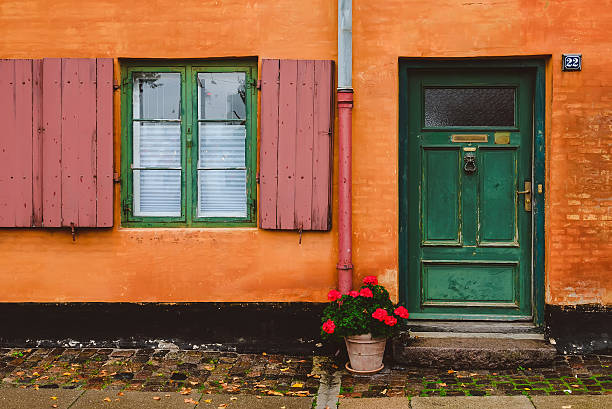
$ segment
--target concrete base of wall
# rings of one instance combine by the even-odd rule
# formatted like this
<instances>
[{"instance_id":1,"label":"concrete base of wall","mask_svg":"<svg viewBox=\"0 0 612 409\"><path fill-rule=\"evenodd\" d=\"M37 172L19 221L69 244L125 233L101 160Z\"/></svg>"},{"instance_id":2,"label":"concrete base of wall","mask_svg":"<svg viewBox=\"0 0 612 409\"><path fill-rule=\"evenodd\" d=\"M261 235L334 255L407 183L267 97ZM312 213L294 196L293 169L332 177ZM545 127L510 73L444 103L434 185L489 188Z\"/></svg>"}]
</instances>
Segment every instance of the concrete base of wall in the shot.
<instances>
[{"instance_id":1,"label":"concrete base of wall","mask_svg":"<svg viewBox=\"0 0 612 409\"><path fill-rule=\"evenodd\" d=\"M202 348L243 352L275 352L309 354L335 353L339 345L316 346L320 343L320 319L325 303L195 303L173 304L149 303L0 303L0 346L56 346L133 348L174 346L187 349ZM560 354L585 354L610 350L612 346L612 307L594 306L580 306L574 307L546 306L546 336L551 338ZM445 330L438 325L436 331ZM528 334L534 329L524 330Z\"/></svg>"},{"instance_id":2,"label":"concrete base of wall","mask_svg":"<svg viewBox=\"0 0 612 409\"><path fill-rule=\"evenodd\" d=\"M547 305L545 309L546 334L555 345L560 354L585 354L607 352L612 352L612 306L590 305L566 306Z\"/></svg>"}]
</instances>

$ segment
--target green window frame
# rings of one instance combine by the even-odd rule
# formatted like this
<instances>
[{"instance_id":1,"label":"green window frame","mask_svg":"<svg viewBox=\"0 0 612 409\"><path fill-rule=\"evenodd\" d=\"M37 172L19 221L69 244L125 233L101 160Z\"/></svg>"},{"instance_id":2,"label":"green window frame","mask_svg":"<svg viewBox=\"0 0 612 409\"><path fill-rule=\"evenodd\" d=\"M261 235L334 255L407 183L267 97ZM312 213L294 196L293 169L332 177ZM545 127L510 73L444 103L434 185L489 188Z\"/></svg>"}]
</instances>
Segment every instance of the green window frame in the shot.
<instances>
[{"instance_id":1,"label":"green window frame","mask_svg":"<svg viewBox=\"0 0 612 409\"><path fill-rule=\"evenodd\" d=\"M257 60L219 60L128 61L121 63L121 122L122 126L121 173L121 225L127 227L247 227L256 226L256 153L257 95L256 91L257 69ZM134 168L134 122L144 122L157 122L180 123L181 200L180 215L165 216L157 215L144 216L135 214L134 200L135 172L149 170L167 170L152 168ZM244 217L232 216L204 216L198 214L199 199L198 178L198 169L204 174L220 170L227 172L244 169L231 167L215 168L202 168L200 164L199 135L200 125L206 123L244 124L245 128L245 156L244 165L246 176L246 213ZM134 118L133 111L134 73L180 73L180 107L179 120L162 120ZM198 74L244 73L245 119L212 119L199 117L198 92ZM179 168L171 168L175 173Z\"/></svg>"}]
</instances>

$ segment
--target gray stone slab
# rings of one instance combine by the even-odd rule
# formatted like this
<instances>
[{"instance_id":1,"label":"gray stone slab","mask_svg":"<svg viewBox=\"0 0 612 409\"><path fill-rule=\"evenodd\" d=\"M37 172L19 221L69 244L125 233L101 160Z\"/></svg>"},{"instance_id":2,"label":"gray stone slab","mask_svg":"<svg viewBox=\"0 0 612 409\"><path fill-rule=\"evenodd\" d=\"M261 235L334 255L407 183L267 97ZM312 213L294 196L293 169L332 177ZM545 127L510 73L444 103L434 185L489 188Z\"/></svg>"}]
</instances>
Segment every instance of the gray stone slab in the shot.
<instances>
[{"instance_id":1,"label":"gray stone slab","mask_svg":"<svg viewBox=\"0 0 612 409\"><path fill-rule=\"evenodd\" d=\"M502 368L515 368L519 366L530 367L549 366L556 356L556 349L543 340L523 339L502 339L498 337L488 338L460 338L456 337L442 338L408 338L406 334L392 341L393 355L396 361L408 365L422 367L449 368L468 368L472 369L481 368L497 369Z\"/></svg>"},{"instance_id":2,"label":"gray stone slab","mask_svg":"<svg viewBox=\"0 0 612 409\"><path fill-rule=\"evenodd\" d=\"M566 396L538 396L532 397L532 401L537 409L612 409L612 395L594 396L595 395L573 396L570 395Z\"/></svg>"},{"instance_id":3,"label":"gray stone slab","mask_svg":"<svg viewBox=\"0 0 612 409\"><path fill-rule=\"evenodd\" d=\"M418 409L498 409L502 408L523 409L533 409L533 406L527 397L523 396L489 396L481 397L471 396L467 397L416 397L411 399L411 409Z\"/></svg>"},{"instance_id":4,"label":"gray stone slab","mask_svg":"<svg viewBox=\"0 0 612 409\"><path fill-rule=\"evenodd\" d=\"M341 398L339 408L342 409L410 409L410 400L404 396L403 398L397 397L395 398L360 398L356 399L352 398Z\"/></svg>"},{"instance_id":5,"label":"gray stone slab","mask_svg":"<svg viewBox=\"0 0 612 409\"><path fill-rule=\"evenodd\" d=\"M220 404L227 404L227 409L279 409L284 407L286 409L311 409L313 397L296 397L274 396L264 396L259 398L253 395L235 395L209 394L204 394L197 409L217 409Z\"/></svg>"},{"instance_id":6,"label":"gray stone slab","mask_svg":"<svg viewBox=\"0 0 612 409\"><path fill-rule=\"evenodd\" d=\"M83 392L82 390L66 389L41 389L37 390L33 388L29 388L25 389L17 387L0 387L0 409L50 409L56 404L58 409L67 409Z\"/></svg>"},{"instance_id":7,"label":"gray stone slab","mask_svg":"<svg viewBox=\"0 0 612 409\"><path fill-rule=\"evenodd\" d=\"M183 395L178 393L156 392L122 392L124 395L119 395L120 392L115 390L89 390L82 394L70 409L154 409L176 409L174 408L189 409L197 406L192 403L186 403L184 399L192 399L197 402L203 394L199 392ZM104 399L109 398L110 402ZM157 397L161 399L153 399Z\"/></svg>"}]
</instances>

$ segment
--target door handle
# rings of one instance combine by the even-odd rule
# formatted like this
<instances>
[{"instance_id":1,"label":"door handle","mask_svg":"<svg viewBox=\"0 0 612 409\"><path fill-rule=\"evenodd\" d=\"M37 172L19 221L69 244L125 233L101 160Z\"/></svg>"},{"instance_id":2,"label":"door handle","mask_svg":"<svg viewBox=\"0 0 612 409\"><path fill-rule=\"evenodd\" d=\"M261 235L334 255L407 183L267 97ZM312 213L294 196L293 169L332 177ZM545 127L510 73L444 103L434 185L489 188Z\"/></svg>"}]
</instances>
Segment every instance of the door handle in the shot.
<instances>
[{"instance_id":1,"label":"door handle","mask_svg":"<svg viewBox=\"0 0 612 409\"><path fill-rule=\"evenodd\" d=\"M531 195L532 194L531 185L532 185L530 181L525 181L524 184L524 189L526 190L520 191L516 191L517 195L521 194L525 194L524 201L524 205L525 211L530 212L531 212L532 208Z\"/></svg>"}]
</instances>

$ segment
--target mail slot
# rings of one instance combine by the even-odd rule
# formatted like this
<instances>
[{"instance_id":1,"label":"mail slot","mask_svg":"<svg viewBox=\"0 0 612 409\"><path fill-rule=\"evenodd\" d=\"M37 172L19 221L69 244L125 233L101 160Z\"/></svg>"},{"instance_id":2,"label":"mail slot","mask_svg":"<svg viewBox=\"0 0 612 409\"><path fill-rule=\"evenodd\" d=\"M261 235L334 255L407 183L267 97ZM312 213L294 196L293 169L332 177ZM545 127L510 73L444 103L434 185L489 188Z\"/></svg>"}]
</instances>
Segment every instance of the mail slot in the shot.
<instances>
[{"instance_id":1,"label":"mail slot","mask_svg":"<svg viewBox=\"0 0 612 409\"><path fill-rule=\"evenodd\" d=\"M454 134L452 135L451 136L451 141L454 142L458 143L473 142L488 142L488 135L486 134Z\"/></svg>"}]
</instances>

